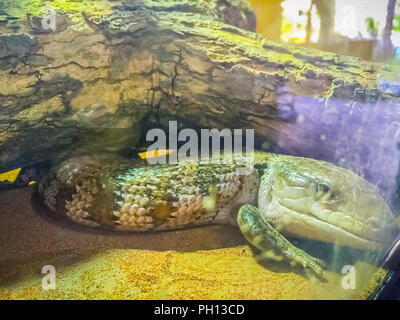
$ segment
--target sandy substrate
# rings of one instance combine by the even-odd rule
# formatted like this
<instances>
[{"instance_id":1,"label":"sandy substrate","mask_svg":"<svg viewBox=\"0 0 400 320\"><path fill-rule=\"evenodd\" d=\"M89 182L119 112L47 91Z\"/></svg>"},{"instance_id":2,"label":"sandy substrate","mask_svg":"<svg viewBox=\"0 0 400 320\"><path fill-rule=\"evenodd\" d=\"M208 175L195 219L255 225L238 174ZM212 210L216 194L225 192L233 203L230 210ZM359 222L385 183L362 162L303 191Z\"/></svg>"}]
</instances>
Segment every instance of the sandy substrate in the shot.
<instances>
[{"instance_id":1,"label":"sandy substrate","mask_svg":"<svg viewBox=\"0 0 400 320\"><path fill-rule=\"evenodd\" d=\"M342 299L355 299L366 298L384 273L365 263L356 263L357 279L356 290L346 290L342 288L343 274L328 272L328 282L323 284L314 284L302 276L293 272L277 273L264 268L256 263L249 248L236 228L221 226L213 226L176 231L146 234L133 234L98 231L75 225L51 216L32 195L33 188L0 191L0 299L325 299L329 298ZM56 290L43 290L41 269L44 265L53 265L56 270Z\"/></svg>"}]
</instances>

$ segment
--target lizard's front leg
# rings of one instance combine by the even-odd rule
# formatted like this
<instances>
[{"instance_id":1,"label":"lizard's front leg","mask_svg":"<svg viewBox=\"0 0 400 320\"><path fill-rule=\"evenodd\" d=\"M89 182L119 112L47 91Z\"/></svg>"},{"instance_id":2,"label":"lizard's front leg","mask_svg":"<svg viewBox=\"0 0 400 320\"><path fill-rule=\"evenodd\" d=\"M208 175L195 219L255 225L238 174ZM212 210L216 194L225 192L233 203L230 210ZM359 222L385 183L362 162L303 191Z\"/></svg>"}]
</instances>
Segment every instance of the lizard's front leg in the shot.
<instances>
[{"instance_id":1,"label":"lizard's front leg","mask_svg":"<svg viewBox=\"0 0 400 320\"><path fill-rule=\"evenodd\" d=\"M324 279L324 269L323 271L324 262L311 256L291 243L270 224L263 220L258 208L248 204L241 207L237 217L237 221L241 231L248 242L249 242L261 251L261 254L255 257L258 261L263 260L281 261L288 260L292 266L299 264L304 268L307 277L314 278Z\"/></svg>"}]
</instances>

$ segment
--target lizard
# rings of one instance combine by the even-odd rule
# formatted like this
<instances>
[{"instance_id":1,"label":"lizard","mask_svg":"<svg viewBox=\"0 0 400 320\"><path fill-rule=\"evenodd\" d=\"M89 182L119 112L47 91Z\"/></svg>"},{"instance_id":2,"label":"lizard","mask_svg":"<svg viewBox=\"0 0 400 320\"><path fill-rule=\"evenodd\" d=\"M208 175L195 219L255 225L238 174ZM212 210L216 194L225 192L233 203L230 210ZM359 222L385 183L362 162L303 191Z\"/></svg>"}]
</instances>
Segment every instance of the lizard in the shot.
<instances>
[{"instance_id":1,"label":"lizard","mask_svg":"<svg viewBox=\"0 0 400 320\"><path fill-rule=\"evenodd\" d=\"M72 157L53 166L48 174L39 184L39 193L46 205L55 213L66 216L72 221L88 226L127 231L158 231L217 223L237 225L246 240L261 252L255 258L260 261L287 261L293 266L300 266L308 276L323 279L325 263L292 244L286 236L292 236L317 240L368 250L379 250L392 240L396 232L393 214L375 186L351 171L320 160L260 152L251 153L252 165L243 167L243 161L237 161L235 154L201 158L189 158L174 163L149 165L146 161L132 160L109 153Z\"/></svg>"}]
</instances>

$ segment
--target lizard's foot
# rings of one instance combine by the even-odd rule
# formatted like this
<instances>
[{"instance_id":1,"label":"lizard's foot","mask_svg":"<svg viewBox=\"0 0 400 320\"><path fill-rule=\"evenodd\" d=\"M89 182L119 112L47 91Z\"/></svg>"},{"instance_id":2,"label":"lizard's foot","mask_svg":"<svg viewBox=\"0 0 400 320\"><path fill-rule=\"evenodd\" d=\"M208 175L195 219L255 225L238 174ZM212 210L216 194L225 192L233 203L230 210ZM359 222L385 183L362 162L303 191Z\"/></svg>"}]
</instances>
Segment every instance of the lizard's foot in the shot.
<instances>
[{"instance_id":1,"label":"lizard's foot","mask_svg":"<svg viewBox=\"0 0 400 320\"><path fill-rule=\"evenodd\" d=\"M316 278L323 280L325 279L324 269L325 263L321 260L311 256L291 243L270 224L264 221L263 220L258 208L252 205L245 205L240 208L238 215L237 221L241 231L246 239L249 242L261 251L260 255L256 256L257 261L269 260L276 261L288 261L294 267L298 265L302 266L306 275L312 280Z\"/></svg>"}]
</instances>

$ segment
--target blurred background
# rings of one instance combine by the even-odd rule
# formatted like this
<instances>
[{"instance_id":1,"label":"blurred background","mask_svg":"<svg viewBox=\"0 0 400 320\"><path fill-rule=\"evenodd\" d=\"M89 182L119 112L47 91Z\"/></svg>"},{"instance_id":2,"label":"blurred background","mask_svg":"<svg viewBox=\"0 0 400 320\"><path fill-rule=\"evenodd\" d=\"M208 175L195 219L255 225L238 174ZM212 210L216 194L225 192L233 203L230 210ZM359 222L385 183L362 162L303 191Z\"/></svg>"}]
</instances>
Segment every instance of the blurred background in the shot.
<instances>
[{"instance_id":1,"label":"blurred background","mask_svg":"<svg viewBox=\"0 0 400 320\"><path fill-rule=\"evenodd\" d=\"M296 44L347 55L357 56L369 61L384 62L400 62L400 1L392 0L249 0L257 13L257 32L263 34L267 39L277 42Z\"/></svg>"}]
</instances>

